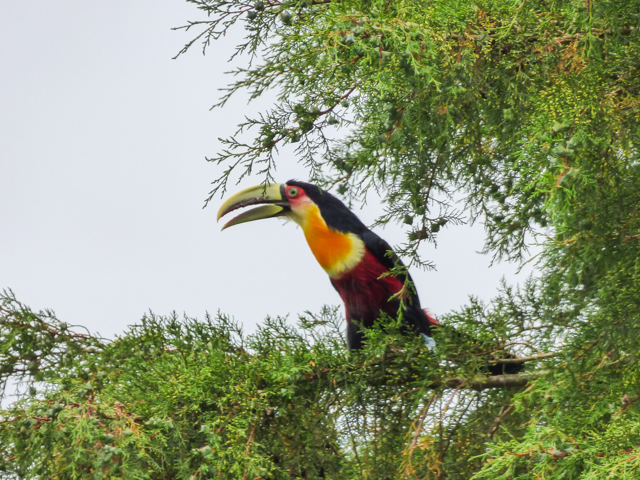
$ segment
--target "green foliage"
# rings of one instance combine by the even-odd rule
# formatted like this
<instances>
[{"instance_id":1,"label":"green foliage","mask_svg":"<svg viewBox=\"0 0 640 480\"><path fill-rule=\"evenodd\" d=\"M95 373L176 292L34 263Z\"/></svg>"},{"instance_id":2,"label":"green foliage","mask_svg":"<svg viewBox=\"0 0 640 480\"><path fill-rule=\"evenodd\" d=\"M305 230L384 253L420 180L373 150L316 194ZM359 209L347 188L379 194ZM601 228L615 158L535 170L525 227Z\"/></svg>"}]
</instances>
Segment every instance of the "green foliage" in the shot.
<instances>
[{"instance_id":1,"label":"green foliage","mask_svg":"<svg viewBox=\"0 0 640 480\"><path fill-rule=\"evenodd\" d=\"M480 379L478 359L465 345L457 351L447 348L448 338L461 334L443 329L436 338L451 356L430 354L420 338L406 337L391 322L386 329L371 332L371 347L361 354L349 354L340 335L341 325L335 308L301 318L297 330L282 319L268 319L255 334L247 337L223 314L200 322L187 318L148 316L114 342L91 341L91 337L81 336L86 343L71 367L31 372L20 367L28 360L21 351L34 351L35 361L52 365L59 361L57 352L78 335L71 330L56 334L53 350L32 349L44 324L52 331L61 324L50 312L33 313L8 294L2 297L0 360L5 381L12 375L20 379L23 392L0 416L0 471L21 478L196 478L392 478L403 472L429 474L448 462L452 478L466 478L479 461L459 463L461 448L468 455L482 455L489 425L476 412L497 412L513 395L502 390L487 393L479 383L465 386L466 381L453 374ZM502 323L497 317L483 322L495 327ZM490 345L489 327L484 340Z\"/></svg>"},{"instance_id":2,"label":"green foliage","mask_svg":"<svg viewBox=\"0 0 640 480\"><path fill-rule=\"evenodd\" d=\"M527 341L518 327L502 332L492 324L488 337L500 337L499 345L525 343L532 349L559 352L550 372L516 396L508 411L527 415L523 431L509 430L511 437L488 445L476 478L638 478L636 423L633 411L638 392L636 358L638 353L640 226L639 124L640 112L640 2L456 0L444 2L363 0L350 2L271 3L247 27L248 38L243 48L256 56L228 93L247 88L256 95L276 89L279 99L272 111L242 127L266 124L286 125L300 134L299 154L315 180L352 200L363 199L372 187L386 202L386 213L378 222L401 222L411 226L400 252L414 265L430 265L417 254L421 241L435 241L439 230L466 220L483 220L487 232L485 252L499 259L521 259L530 244L543 247L538 259L540 281L533 296L491 306L502 318L527 319L541 329ZM274 137L273 144L260 148L233 138L215 160L228 168L215 182L213 194L224 191L229 180L260 170L268 178L276 146L289 140ZM203 0L195 3L212 17L203 33L207 36L231 27L242 16L242 4ZM474 308L448 319L473 336L485 338L476 321L483 316ZM284 8L297 14L288 26L271 19ZM338 119L345 135L332 141L329 117ZM312 119L298 114L314 105L322 108ZM476 409L474 415L490 417L490 410ZM452 475L450 464L439 475Z\"/></svg>"},{"instance_id":3,"label":"green foliage","mask_svg":"<svg viewBox=\"0 0 640 480\"><path fill-rule=\"evenodd\" d=\"M369 333L369 349L349 355L344 345L337 308L300 318L298 329L282 319L268 319L255 334L247 337L223 314L200 321L187 318L146 316L120 338L108 343L64 328L51 312L33 313L9 294L3 295L0 322L0 363L4 382L12 377L20 381L20 398L0 413L0 469L7 478L159 478L203 479L208 478L443 478L497 478L505 472L541 472L555 479L578 468L599 478L598 470L627 469L633 479L640 410L635 402L638 351L604 352L597 342L576 351L576 336L550 317L555 313L542 303L538 283L530 282L520 290L505 287L490 309L477 301L441 320L448 326L435 331L438 353L430 353L420 338L405 335L393 321ZM531 345L549 353L527 363L527 374L485 377L486 362L500 362L505 347L522 355L537 353ZM59 352L81 343L69 368ZM50 348L40 349L42 331L56 332ZM53 367L34 372L22 367L32 361Z\"/></svg>"},{"instance_id":4,"label":"green foliage","mask_svg":"<svg viewBox=\"0 0 640 480\"><path fill-rule=\"evenodd\" d=\"M267 3L260 11L240 2L201 0L193 2L213 19L188 26L204 26L205 45L239 21L249 35L237 52L253 54L251 67L233 72L241 78L230 86L220 105L236 91L248 89L254 97L275 89L279 97L276 106L259 118L248 120L240 129L258 127L261 133L252 144L235 137L226 140L228 147L212 160L227 166L226 173L215 181L214 193L224 191L233 175L243 176L258 172L269 180L278 146L293 141L300 142L297 152L317 181L327 186L340 185L342 192L357 200L374 187L387 202L387 214L379 221L402 220L408 215L415 216L404 253L419 263L414 243L434 238L438 218L462 221L463 213L454 208L450 195L463 196L468 208L463 214L473 219L483 214L488 230L487 250L500 257L520 258L528 236L547 226L554 215L564 215L578 203L585 206L580 218L591 216L604 187L603 173L628 175L636 153L638 108L638 1L621 3L475 1L411 1L299 2ZM330 140L336 120L349 132L342 140ZM279 19L283 11L295 12L288 24ZM255 13L253 20L245 20L245 13Z\"/></svg>"},{"instance_id":5,"label":"green foliage","mask_svg":"<svg viewBox=\"0 0 640 480\"><path fill-rule=\"evenodd\" d=\"M46 312L34 313L5 293L0 312L0 374L4 382L18 381L23 396L2 411L0 421L0 467L8 478L276 478L548 479L635 479L640 477L640 341L640 180L638 143L640 108L640 2L457 0L255 1L189 0L209 17L184 27L201 30L183 52L199 41L206 47L230 28L244 27L247 37L236 53L250 58L218 104L222 108L230 95L245 89L254 97L274 92L276 100L273 109L245 122L213 161L225 166L211 195L225 192L228 182L254 173L270 181L279 147L292 143L314 180L352 201L364 200L371 188L382 196L387 211L378 222L401 222L410 227L400 253L413 265L430 265L418 255L421 241L435 241L441 229L481 219L486 225L486 252L498 259L519 260L536 241L541 247L538 278L517 289L506 286L488 306L476 301L442 318L443 327L436 331L437 353L429 353L419 338L404 336L392 320L368 335L370 347L354 355L345 351L334 309L302 318L297 329L281 319L269 319L255 335L246 337L223 314L203 321L149 316L113 343L76 331ZM526 374L486 377L487 369L514 361L504 351L526 358Z\"/></svg>"}]
</instances>

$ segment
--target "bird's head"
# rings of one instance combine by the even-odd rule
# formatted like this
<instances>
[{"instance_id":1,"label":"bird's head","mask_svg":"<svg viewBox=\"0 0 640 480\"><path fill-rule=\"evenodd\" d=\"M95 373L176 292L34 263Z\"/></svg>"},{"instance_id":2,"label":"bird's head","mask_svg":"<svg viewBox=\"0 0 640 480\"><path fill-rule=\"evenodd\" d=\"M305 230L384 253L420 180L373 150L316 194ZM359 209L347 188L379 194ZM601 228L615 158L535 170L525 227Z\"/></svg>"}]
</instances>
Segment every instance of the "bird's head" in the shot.
<instances>
[{"instance_id":1,"label":"bird's head","mask_svg":"<svg viewBox=\"0 0 640 480\"><path fill-rule=\"evenodd\" d=\"M255 205L262 205L256 208L246 211L235 217L224 225L222 230L232 226L256 220L277 217L286 217L294 221L305 230L318 215L332 230L344 233L359 233L367 228L339 199L313 184L291 180L281 184L265 184L247 188L229 197L220 208L217 215L218 220L229 213L242 208Z\"/></svg>"},{"instance_id":2,"label":"bird's head","mask_svg":"<svg viewBox=\"0 0 640 480\"><path fill-rule=\"evenodd\" d=\"M218 211L218 220L225 215L241 208L255 205L259 206L238 215L224 225L223 229L243 223L274 217L286 217L301 225L308 243L321 266L332 276L340 274L361 259L364 254L364 246L358 235L367 230L366 226L337 198L313 184L291 180L281 184L266 184L247 188L233 195L225 201Z\"/></svg>"}]
</instances>

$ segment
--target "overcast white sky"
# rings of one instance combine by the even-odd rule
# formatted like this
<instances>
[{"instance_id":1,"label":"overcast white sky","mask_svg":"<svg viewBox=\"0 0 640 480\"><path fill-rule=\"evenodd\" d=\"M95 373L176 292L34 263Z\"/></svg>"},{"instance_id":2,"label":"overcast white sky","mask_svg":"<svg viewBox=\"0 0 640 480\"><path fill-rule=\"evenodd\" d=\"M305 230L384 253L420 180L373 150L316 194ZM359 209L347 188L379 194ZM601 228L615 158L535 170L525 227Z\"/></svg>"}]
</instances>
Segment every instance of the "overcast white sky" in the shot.
<instances>
[{"instance_id":1,"label":"overcast white sky","mask_svg":"<svg viewBox=\"0 0 640 480\"><path fill-rule=\"evenodd\" d=\"M198 317L221 310L232 315L250 331L267 315L295 315L306 310L318 311L323 304L340 304L340 300L308 249L301 231L294 224L271 220L238 226L221 233L215 219L219 200L203 211L202 204L220 168L203 160L221 149L218 138L230 135L243 117L269 107L269 97L249 105L239 96L223 110L208 111L230 79L223 74L230 68L226 61L242 33L241 27L210 49L205 57L196 49L175 61L171 59L192 35L170 30L202 15L183 0L113 0L105 2L33 0L0 2L0 288L12 288L20 300L35 309L52 308L63 321L83 325L110 338L122 332L150 309L162 315L175 311ZM438 263L438 272L412 272L422 303L438 315L463 305L469 294L491 299L502 276L522 282L524 274L514 277L516 266L502 264L489 268L490 259L477 253L483 246L483 227L446 227L440 234L438 248L423 246L422 254ZM278 177L282 182L294 177L305 180L307 174L288 151L279 158ZM403 241L402 226L394 225L377 232L392 244ZM371 204L358 213L368 224L381 212L381 206ZM261 182L256 177L237 188Z\"/></svg>"}]
</instances>

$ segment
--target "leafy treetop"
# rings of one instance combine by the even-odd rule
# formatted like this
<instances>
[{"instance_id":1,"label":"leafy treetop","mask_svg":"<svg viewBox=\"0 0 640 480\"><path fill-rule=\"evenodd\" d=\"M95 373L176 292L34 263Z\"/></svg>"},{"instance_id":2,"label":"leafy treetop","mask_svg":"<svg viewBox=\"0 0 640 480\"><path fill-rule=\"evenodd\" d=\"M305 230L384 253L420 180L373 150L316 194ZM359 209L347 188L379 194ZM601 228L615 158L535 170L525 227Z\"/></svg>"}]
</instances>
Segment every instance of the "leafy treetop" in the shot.
<instances>
[{"instance_id":1,"label":"leafy treetop","mask_svg":"<svg viewBox=\"0 0 640 480\"><path fill-rule=\"evenodd\" d=\"M246 122L213 161L225 167L211 194L223 193L231 181L254 173L269 181L280 147L292 143L314 180L355 202L373 189L384 199L386 211L379 222L399 221L411 226L400 252L413 264L429 265L418 255L420 242L435 240L441 227L479 218L486 224L486 252L498 259L519 260L534 241L541 244L539 277L516 289L505 285L490 305L474 300L441 320L448 327L437 330L438 353L430 355L418 339L402 337L393 323L369 334L370 348L349 356L339 336L335 309L303 317L297 329L281 319L270 319L255 336L247 337L223 314L201 322L149 316L113 343L80 333L58 321L51 312L32 312L6 292L0 311L0 376L22 381L24 397L0 413L0 466L10 478L279 478L559 479L636 479L640 474L639 346L640 309L640 181L638 144L640 104L640 2L458 0L256 1L191 0L208 18L186 25L198 35L183 51L202 41L205 48L231 28L244 27L247 37L236 53L249 59L218 105L242 89L254 96L276 92L274 108ZM485 367L510 361L499 354L507 348L526 363L526 375L486 378Z\"/></svg>"}]
</instances>

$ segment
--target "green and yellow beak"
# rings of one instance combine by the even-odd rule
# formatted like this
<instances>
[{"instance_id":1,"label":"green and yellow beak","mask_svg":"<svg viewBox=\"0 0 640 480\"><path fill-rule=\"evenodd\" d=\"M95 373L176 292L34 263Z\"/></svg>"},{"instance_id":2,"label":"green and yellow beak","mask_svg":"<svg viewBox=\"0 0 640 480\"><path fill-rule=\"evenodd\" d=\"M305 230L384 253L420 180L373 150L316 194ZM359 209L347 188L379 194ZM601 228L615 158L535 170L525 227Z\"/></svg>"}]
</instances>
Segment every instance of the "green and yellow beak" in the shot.
<instances>
[{"instance_id":1,"label":"green and yellow beak","mask_svg":"<svg viewBox=\"0 0 640 480\"><path fill-rule=\"evenodd\" d=\"M233 195L225 201L218 211L217 220L219 221L221 217L237 209L252 205L265 204L261 206L242 213L225 224L222 228L222 230L232 226L256 220L281 216L287 214L290 210L290 203L286 196L284 184L267 184L247 188Z\"/></svg>"}]
</instances>

